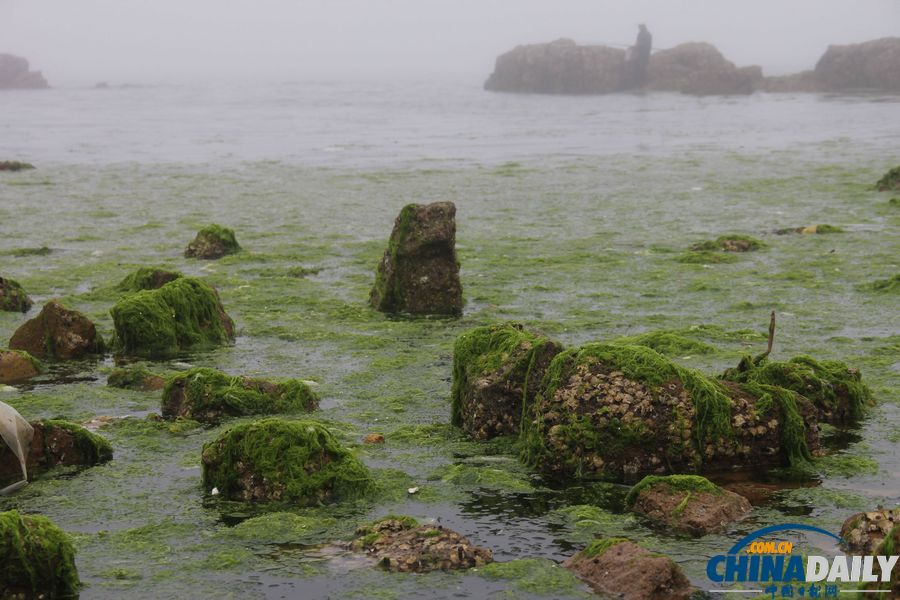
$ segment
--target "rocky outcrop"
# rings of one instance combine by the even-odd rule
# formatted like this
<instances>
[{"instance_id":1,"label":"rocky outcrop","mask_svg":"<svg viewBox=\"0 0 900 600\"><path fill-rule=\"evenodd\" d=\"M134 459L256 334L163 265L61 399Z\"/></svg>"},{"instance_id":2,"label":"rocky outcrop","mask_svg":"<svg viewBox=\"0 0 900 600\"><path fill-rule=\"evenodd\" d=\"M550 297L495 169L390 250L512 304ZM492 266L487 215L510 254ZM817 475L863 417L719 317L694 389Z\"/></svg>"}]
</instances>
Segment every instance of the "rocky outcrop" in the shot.
<instances>
[{"instance_id":1,"label":"rocky outcrop","mask_svg":"<svg viewBox=\"0 0 900 600\"><path fill-rule=\"evenodd\" d=\"M24 162L16 161L0 161L0 172L4 171L15 172L26 170L31 170L35 168L32 164Z\"/></svg>"},{"instance_id":2,"label":"rocky outcrop","mask_svg":"<svg viewBox=\"0 0 900 600\"><path fill-rule=\"evenodd\" d=\"M814 73L818 88L822 91L835 91L874 90L900 92L900 37L889 37L856 44L830 46L815 66Z\"/></svg>"},{"instance_id":3,"label":"rocky outcrop","mask_svg":"<svg viewBox=\"0 0 900 600\"><path fill-rule=\"evenodd\" d=\"M8 54L0 54L0 89L41 89L49 87L47 81L39 71L30 71L28 61L24 58Z\"/></svg>"},{"instance_id":4,"label":"rocky outcrop","mask_svg":"<svg viewBox=\"0 0 900 600\"><path fill-rule=\"evenodd\" d=\"M256 378L230 376L218 370L206 368L195 368L174 376L166 384L162 399L162 416L170 418L180 417L217 425L223 418L257 414L275 414L314 411L318 406L319 399L306 383L295 379L278 383Z\"/></svg>"},{"instance_id":5,"label":"rocky outcrop","mask_svg":"<svg viewBox=\"0 0 900 600\"><path fill-rule=\"evenodd\" d=\"M746 516L751 510L750 502L744 497L721 488L701 476L681 475L666 476L647 476L631 490L626 499L626 504L632 512L645 516L652 527L685 533L697 537L722 530L728 525Z\"/></svg>"},{"instance_id":6,"label":"rocky outcrop","mask_svg":"<svg viewBox=\"0 0 900 600\"><path fill-rule=\"evenodd\" d=\"M622 538L602 538L595 541L585 549L564 562L564 566L586 582L600 594L621 600L687 600L693 592L692 586L678 565L668 558L651 552L639 545Z\"/></svg>"},{"instance_id":7,"label":"rocky outcrop","mask_svg":"<svg viewBox=\"0 0 900 600\"><path fill-rule=\"evenodd\" d=\"M353 550L365 552L376 560L379 567L394 572L426 572L436 570L459 570L482 566L493 561L491 550L473 545L458 533L438 525L419 526L415 520L409 517L388 517L371 525L358 529L356 533L358 537L350 546Z\"/></svg>"},{"instance_id":8,"label":"rocky outcrop","mask_svg":"<svg viewBox=\"0 0 900 600\"><path fill-rule=\"evenodd\" d=\"M102 353L104 349L103 339L97 332L94 323L80 312L66 308L58 302L52 300L46 303L39 314L19 327L13 335L9 343L11 349L24 350L32 355L40 358L75 359L88 355Z\"/></svg>"},{"instance_id":9,"label":"rocky outcrop","mask_svg":"<svg viewBox=\"0 0 900 600\"><path fill-rule=\"evenodd\" d=\"M879 191L900 191L900 165L887 172L876 184L876 189Z\"/></svg>"},{"instance_id":10,"label":"rocky outcrop","mask_svg":"<svg viewBox=\"0 0 900 600\"><path fill-rule=\"evenodd\" d=\"M42 370L41 363L25 351L7 350L0 350L0 384L14 383L24 381L40 374Z\"/></svg>"},{"instance_id":11,"label":"rocky outcrop","mask_svg":"<svg viewBox=\"0 0 900 600\"><path fill-rule=\"evenodd\" d=\"M411 204L404 207L397 218L386 250L376 270L376 280L370 294L370 301L373 307L382 312L421 315L460 315L463 303L455 245L456 225L455 216L457 207L451 202L438 202L426 205Z\"/></svg>"},{"instance_id":12,"label":"rocky outcrop","mask_svg":"<svg viewBox=\"0 0 900 600\"><path fill-rule=\"evenodd\" d=\"M760 67L750 67L739 69L729 61L711 44L692 42L679 45L671 49L658 51L651 56L649 71L650 75L648 89L655 91L667 91L698 95L724 95L749 94L754 91L755 83L763 77Z\"/></svg>"},{"instance_id":13,"label":"rocky outcrop","mask_svg":"<svg viewBox=\"0 0 900 600\"><path fill-rule=\"evenodd\" d=\"M462 428L476 439L488 439L498 436L519 434L522 420L530 418L530 411L547 367L555 355L562 351L562 346L539 333L527 330L521 324L509 323L476 328L460 336L455 342L452 391L452 424Z\"/></svg>"},{"instance_id":14,"label":"rocky outcrop","mask_svg":"<svg viewBox=\"0 0 900 600\"><path fill-rule=\"evenodd\" d=\"M900 507L892 509L882 509L874 511L857 513L846 519L841 528L840 535L852 553L865 555L874 553L892 530L900 524Z\"/></svg>"},{"instance_id":15,"label":"rocky outcrop","mask_svg":"<svg viewBox=\"0 0 900 600\"><path fill-rule=\"evenodd\" d=\"M0 277L0 311L17 312L27 312L33 304L32 300L28 297L25 291L17 281L11 279Z\"/></svg>"},{"instance_id":16,"label":"rocky outcrop","mask_svg":"<svg viewBox=\"0 0 900 600\"><path fill-rule=\"evenodd\" d=\"M241 248L232 229L212 224L201 229L197 234L194 240L189 244L184 253L185 257L211 260L220 258L226 255L238 252Z\"/></svg>"},{"instance_id":17,"label":"rocky outcrop","mask_svg":"<svg viewBox=\"0 0 900 600\"><path fill-rule=\"evenodd\" d=\"M7 599L51 599L78 598L80 583L75 562L75 551L71 538L62 530L45 517L35 515L26 517L14 510L0 514L0 563L2 570L0 581L0 597Z\"/></svg>"}]
</instances>

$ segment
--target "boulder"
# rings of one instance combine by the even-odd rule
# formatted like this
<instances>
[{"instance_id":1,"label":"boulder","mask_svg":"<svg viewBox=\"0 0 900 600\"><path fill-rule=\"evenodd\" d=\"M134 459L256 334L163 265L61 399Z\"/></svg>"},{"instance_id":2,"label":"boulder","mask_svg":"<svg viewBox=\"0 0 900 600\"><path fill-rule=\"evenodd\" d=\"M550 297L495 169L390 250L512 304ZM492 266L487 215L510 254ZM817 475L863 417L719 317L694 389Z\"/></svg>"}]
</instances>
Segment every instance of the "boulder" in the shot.
<instances>
[{"instance_id":1,"label":"boulder","mask_svg":"<svg viewBox=\"0 0 900 600\"><path fill-rule=\"evenodd\" d=\"M564 562L564 566L586 582L600 594L621 600L687 600L694 591L689 581L678 565L668 558L651 552L637 544L621 538L603 538L594 541L588 547Z\"/></svg>"},{"instance_id":2,"label":"boulder","mask_svg":"<svg viewBox=\"0 0 900 600\"><path fill-rule=\"evenodd\" d=\"M813 70L820 91L833 92L863 90L872 90L892 92L900 92L900 37L890 37L868 41L863 43L846 45L830 45Z\"/></svg>"},{"instance_id":3,"label":"boulder","mask_svg":"<svg viewBox=\"0 0 900 600\"><path fill-rule=\"evenodd\" d=\"M322 424L312 421L290 421L274 418L269 418L236 426L226 431L213 441L204 444L201 459L203 485L207 491L217 488L224 498L246 501L278 501L301 506L311 506L356 499L372 494L377 487L365 466L338 442Z\"/></svg>"},{"instance_id":4,"label":"boulder","mask_svg":"<svg viewBox=\"0 0 900 600\"><path fill-rule=\"evenodd\" d=\"M179 272L156 268L142 267L124 278L116 287L117 290L125 292L135 292L143 290L152 290L157 289L170 282L184 276Z\"/></svg>"},{"instance_id":5,"label":"boulder","mask_svg":"<svg viewBox=\"0 0 900 600\"><path fill-rule=\"evenodd\" d=\"M451 202L438 202L426 205L411 204L404 207L397 218L388 246L377 268L375 284L371 291L370 300L373 307L383 312L394 313L445 315L460 315L463 303L455 245L456 225L455 216L457 207Z\"/></svg>"},{"instance_id":6,"label":"boulder","mask_svg":"<svg viewBox=\"0 0 900 600\"><path fill-rule=\"evenodd\" d=\"M770 386L749 389L735 383L716 380L672 362L651 349L643 346L593 343L559 353L547 369L534 410L534 416L522 436L523 459L531 465L553 476L599 478L620 481L634 481L647 474L711 472L739 468L804 464L818 448L816 410L806 398L791 391Z\"/></svg>"},{"instance_id":7,"label":"boulder","mask_svg":"<svg viewBox=\"0 0 900 600\"><path fill-rule=\"evenodd\" d=\"M846 519L841 528L840 535L846 544L851 553L864 555L873 554L884 541L889 534L900 522L900 507L890 509L881 509L873 511L857 513Z\"/></svg>"},{"instance_id":8,"label":"boulder","mask_svg":"<svg viewBox=\"0 0 900 600\"><path fill-rule=\"evenodd\" d=\"M668 476L648 476L635 485L626 498L626 504L632 512L645 516L653 527L685 533L697 537L723 530L728 525L745 517L752 509L750 502L742 496L719 487L703 477L690 475L672 475Z\"/></svg>"},{"instance_id":9,"label":"boulder","mask_svg":"<svg viewBox=\"0 0 900 600\"><path fill-rule=\"evenodd\" d=\"M658 51L651 56L649 67L649 89L655 91L667 91L698 95L724 95L751 94L762 77L759 67L738 68L724 57L714 46L706 43L691 42L679 45L671 49Z\"/></svg>"},{"instance_id":10,"label":"boulder","mask_svg":"<svg viewBox=\"0 0 900 600\"><path fill-rule=\"evenodd\" d=\"M14 510L0 513L0 583L0 597L8 599L53 599L78 598L80 583L75 562L75 549L69 536L45 517L35 515L27 516Z\"/></svg>"},{"instance_id":11,"label":"boulder","mask_svg":"<svg viewBox=\"0 0 900 600\"><path fill-rule=\"evenodd\" d=\"M42 366L40 362L25 351L7 350L0 349L0 383L5 384L14 383L24 381L38 375L42 372Z\"/></svg>"},{"instance_id":12,"label":"boulder","mask_svg":"<svg viewBox=\"0 0 900 600\"><path fill-rule=\"evenodd\" d=\"M517 322L476 328L458 337L454 347L452 395L452 424L461 428L477 439L487 439L504 435L516 435L520 432L522 419L527 419L547 367L554 356L563 350L561 345L540 333L531 331Z\"/></svg>"},{"instance_id":13,"label":"boulder","mask_svg":"<svg viewBox=\"0 0 900 600\"><path fill-rule=\"evenodd\" d=\"M51 300L46 303L39 314L19 327L14 333L9 343L10 349L24 350L32 355L40 358L71 359L79 358L92 354L101 354L104 350L103 338L97 332L94 323L78 311L67 309L57 301Z\"/></svg>"},{"instance_id":14,"label":"boulder","mask_svg":"<svg viewBox=\"0 0 900 600\"><path fill-rule=\"evenodd\" d=\"M33 303L19 283L14 280L0 277L0 310L4 311L25 313L30 309Z\"/></svg>"},{"instance_id":15,"label":"boulder","mask_svg":"<svg viewBox=\"0 0 900 600\"><path fill-rule=\"evenodd\" d=\"M142 367L133 367L129 368L117 368L110 373L107 379L107 384L109 387L139 391L155 391L162 390L166 384L165 378Z\"/></svg>"},{"instance_id":16,"label":"boulder","mask_svg":"<svg viewBox=\"0 0 900 600\"><path fill-rule=\"evenodd\" d=\"M218 424L223 418L259 414L273 414L314 411L318 406L319 399L306 383L293 379L277 383L261 379L228 375L218 370L206 368L195 368L173 376L167 381L162 397L162 416L169 418L181 417L211 424Z\"/></svg>"},{"instance_id":17,"label":"boulder","mask_svg":"<svg viewBox=\"0 0 900 600\"><path fill-rule=\"evenodd\" d=\"M0 172L4 171L15 172L25 170L31 170L35 168L32 164L18 161L0 161Z\"/></svg>"},{"instance_id":18,"label":"boulder","mask_svg":"<svg viewBox=\"0 0 900 600\"><path fill-rule=\"evenodd\" d=\"M492 551L473 545L464 536L438 525L420 525L411 517L388 517L371 525L358 529L356 533L358 537L350 546L352 550L363 551L377 560L380 567L392 572L426 572L436 570L459 570L482 566L493 561Z\"/></svg>"},{"instance_id":19,"label":"boulder","mask_svg":"<svg viewBox=\"0 0 900 600\"><path fill-rule=\"evenodd\" d=\"M140 291L126 296L113 306L110 312L114 321L115 333L113 346L118 353L139 356L164 356L195 348L208 348L227 343L234 339L234 323L225 311L215 289L198 279L190 277L181 277L169 282L158 289Z\"/></svg>"},{"instance_id":20,"label":"boulder","mask_svg":"<svg viewBox=\"0 0 900 600\"><path fill-rule=\"evenodd\" d=\"M78 466L85 467L95 465L112 460L112 448L104 438L88 431L79 425L64 420L40 420L29 423L33 429L33 435L27 450L26 464L29 476L60 466ZM8 446L4 445L0 448L0 487L19 481L22 475L19 460Z\"/></svg>"},{"instance_id":21,"label":"boulder","mask_svg":"<svg viewBox=\"0 0 900 600\"><path fill-rule=\"evenodd\" d=\"M233 230L216 224L212 224L200 229L195 238L187 247L184 254L185 258L212 259L217 259L229 254L233 254L241 250Z\"/></svg>"},{"instance_id":22,"label":"boulder","mask_svg":"<svg viewBox=\"0 0 900 600\"><path fill-rule=\"evenodd\" d=\"M876 184L876 189L879 191L900 191L900 165L887 172Z\"/></svg>"},{"instance_id":23,"label":"boulder","mask_svg":"<svg viewBox=\"0 0 900 600\"><path fill-rule=\"evenodd\" d=\"M24 58L8 54L0 54L0 89L40 89L49 87L46 80L39 71L30 71L28 61Z\"/></svg>"}]
</instances>

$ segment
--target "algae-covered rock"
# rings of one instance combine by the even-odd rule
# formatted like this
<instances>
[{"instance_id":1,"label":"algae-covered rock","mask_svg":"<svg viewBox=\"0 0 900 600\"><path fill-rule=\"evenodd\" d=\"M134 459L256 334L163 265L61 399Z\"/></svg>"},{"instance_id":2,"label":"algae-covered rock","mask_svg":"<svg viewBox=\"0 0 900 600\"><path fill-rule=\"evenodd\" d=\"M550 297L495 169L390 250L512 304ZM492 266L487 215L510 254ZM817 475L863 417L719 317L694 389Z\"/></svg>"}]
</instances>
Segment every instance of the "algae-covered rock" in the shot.
<instances>
[{"instance_id":1,"label":"algae-covered rock","mask_svg":"<svg viewBox=\"0 0 900 600\"><path fill-rule=\"evenodd\" d=\"M338 442L322 424L312 421L290 421L274 418L234 426L203 447L202 456L203 485L208 491L215 487L226 498L248 501L279 501L302 506L308 506L356 499L372 494L376 486L366 467Z\"/></svg>"},{"instance_id":2,"label":"algae-covered rock","mask_svg":"<svg viewBox=\"0 0 900 600\"><path fill-rule=\"evenodd\" d=\"M687 600L693 592L692 586L678 565L667 557L653 553L639 545L623 538L601 538L593 542L586 548L564 562L564 566L571 570L599 593L622 600Z\"/></svg>"},{"instance_id":3,"label":"algae-covered rock","mask_svg":"<svg viewBox=\"0 0 900 600\"><path fill-rule=\"evenodd\" d=\"M645 516L654 527L686 533L696 537L722 530L726 526L746 516L751 510L751 505L746 498L717 486L704 477L692 475L673 475L669 476L647 476L634 486L626 498L626 504L632 512Z\"/></svg>"},{"instance_id":4,"label":"algae-covered rock","mask_svg":"<svg viewBox=\"0 0 900 600\"><path fill-rule=\"evenodd\" d=\"M714 240L710 240L694 244L689 248L693 251L709 251L742 252L755 251L760 249L765 246L761 241L751 236L734 234L732 235L721 236Z\"/></svg>"},{"instance_id":5,"label":"algae-covered rock","mask_svg":"<svg viewBox=\"0 0 900 600\"><path fill-rule=\"evenodd\" d=\"M892 571L888 582L867 583L863 589L874 591L875 590L884 590L880 596L874 596L882 600L900 600L900 570L895 566ZM881 543L873 553L877 556L896 556L900 550L900 525L896 525L889 531ZM880 562L876 560L874 572L880 580L884 575ZM865 597L872 597L870 593Z\"/></svg>"},{"instance_id":6,"label":"algae-covered rock","mask_svg":"<svg viewBox=\"0 0 900 600\"><path fill-rule=\"evenodd\" d=\"M195 238L187 247L184 254L186 258L217 259L229 254L234 254L242 249L237 242L234 230L214 224L202 228L197 234Z\"/></svg>"},{"instance_id":7,"label":"algae-covered rock","mask_svg":"<svg viewBox=\"0 0 900 600\"><path fill-rule=\"evenodd\" d=\"M876 189L879 191L895 191L900 190L900 165L887 172L876 184Z\"/></svg>"},{"instance_id":8,"label":"algae-covered rock","mask_svg":"<svg viewBox=\"0 0 900 600\"><path fill-rule=\"evenodd\" d=\"M41 358L72 359L79 358L92 354L98 354L104 352L104 343L102 338L97 332L94 323L78 311L67 309L57 301L52 300L46 303L39 314L19 327L13 335L9 343L11 349L24 350L34 356Z\"/></svg>"},{"instance_id":9,"label":"algae-covered rock","mask_svg":"<svg viewBox=\"0 0 900 600\"><path fill-rule=\"evenodd\" d=\"M135 292L143 290L152 290L157 289L174 280L184 276L179 272L156 268L142 267L125 277L115 288L125 292Z\"/></svg>"},{"instance_id":10,"label":"algae-covered rock","mask_svg":"<svg viewBox=\"0 0 900 600\"><path fill-rule=\"evenodd\" d=\"M438 525L420 526L412 517L397 517L391 516L357 530L357 539L350 544L351 549L365 552L376 559L381 568L396 572L426 572L436 570L457 570L477 567L493 562L492 552L488 549L476 546L458 533Z\"/></svg>"},{"instance_id":11,"label":"algae-covered rock","mask_svg":"<svg viewBox=\"0 0 900 600\"><path fill-rule=\"evenodd\" d=\"M551 475L633 481L646 474L688 473L744 467L779 466L806 461L818 447L815 410L806 399L787 390L760 389L755 395L735 384L717 381L691 369L679 366L651 349L640 346L594 343L562 352L553 359L544 378L532 420L522 437L523 458L527 463Z\"/></svg>"},{"instance_id":12,"label":"algae-covered rock","mask_svg":"<svg viewBox=\"0 0 900 600\"><path fill-rule=\"evenodd\" d=\"M900 274L897 274L890 278L876 280L869 283L863 284L857 287L863 291L868 291L880 293L895 293L900 292Z\"/></svg>"},{"instance_id":13,"label":"algae-covered rock","mask_svg":"<svg viewBox=\"0 0 900 600\"><path fill-rule=\"evenodd\" d=\"M18 161L0 161L0 171L4 171L15 172L25 170L32 170L35 168L32 164L24 162Z\"/></svg>"},{"instance_id":14,"label":"algae-covered rock","mask_svg":"<svg viewBox=\"0 0 900 600\"><path fill-rule=\"evenodd\" d=\"M845 233L844 229L840 227L828 224L816 224L812 225L788 228L775 230L776 235L797 234L828 234Z\"/></svg>"},{"instance_id":15,"label":"algae-covered rock","mask_svg":"<svg viewBox=\"0 0 900 600\"><path fill-rule=\"evenodd\" d=\"M463 303L458 264L455 247L456 223L455 219L456 207L452 202L439 202L426 205L411 204L404 207L397 218L386 250L377 268L375 282L370 295L370 303L379 311L390 313L457 315L461 313Z\"/></svg>"},{"instance_id":16,"label":"algae-covered rock","mask_svg":"<svg viewBox=\"0 0 900 600\"><path fill-rule=\"evenodd\" d=\"M166 417L181 417L208 423L215 424L228 417L258 414L274 414L312 411L317 408L319 399L306 383L295 379L278 382L273 382L261 379L228 375L218 370L206 368L195 368L174 376L167 381L162 400L162 414Z\"/></svg>"},{"instance_id":17,"label":"algae-covered rock","mask_svg":"<svg viewBox=\"0 0 900 600\"><path fill-rule=\"evenodd\" d=\"M30 423L33 429L33 435L29 448L26 462L29 476L60 466L73 466L88 467L112 460L112 447L104 438L85 429L77 424L62 420L38 420ZM2 446L0 450L0 488L21 479L21 472L19 460L9 448Z\"/></svg>"},{"instance_id":18,"label":"algae-covered rock","mask_svg":"<svg viewBox=\"0 0 900 600\"><path fill-rule=\"evenodd\" d=\"M5 384L13 383L26 380L38 375L42 372L43 368L40 362L25 351L13 350L0 350L0 383Z\"/></svg>"},{"instance_id":19,"label":"algae-covered rock","mask_svg":"<svg viewBox=\"0 0 900 600\"><path fill-rule=\"evenodd\" d=\"M33 304L32 300L28 297L25 291L17 281L11 279L0 277L0 310L12 312L27 312Z\"/></svg>"},{"instance_id":20,"label":"algae-covered rock","mask_svg":"<svg viewBox=\"0 0 900 600\"><path fill-rule=\"evenodd\" d=\"M73 543L67 534L44 516L25 516L14 510L0 513L0 597L8 599L22 598L28 600L78 598L80 583L74 559L75 553Z\"/></svg>"},{"instance_id":21,"label":"algae-covered rock","mask_svg":"<svg viewBox=\"0 0 900 600\"><path fill-rule=\"evenodd\" d=\"M144 290L128 295L122 299L110 310L115 326L114 348L119 352L130 355L152 356L169 355L186 349L211 347L229 342L234 339L234 323L225 311L215 289L198 279L182 276L154 290Z\"/></svg>"},{"instance_id":22,"label":"algae-covered rock","mask_svg":"<svg viewBox=\"0 0 900 600\"><path fill-rule=\"evenodd\" d=\"M143 367L130 367L126 368L118 368L114 370L108 375L107 384L110 387L140 391L153 391L162 390L166 384L165 378Z\"/></svg>"},{"instance_id":23,"label":"algae-covered rock","mask_svg":"<svg viewBox=\"0 0 900 600\"><path fill-rule=\"evenodd\" d=\"M872 554L879 547L889 534L900 522L900 507L890 509L881 509L873 511L857 513L846 519L841 528L840 535L852 554Z\"/></svg>"},{"instance_id":24,"label":"algae-covered rock","mask_svg":"<svg viewBox=\"0 0 900 600\"><path fill-rule=\"evenodd\" d=\"M798 356L784 362L765 359L757 361L746 356L736 368L725 370L722 379L742 384L750 391L757 385L773 386L790 390L808 399L815 407L818 421L837 425L855 422L861 418L873 401L870 390L862 381L860 372L839 361L828 360L818 361L808 356Z\"/></svg>"},{"instance_id":25,"label":"algae-covered rock","mask_svg":"<svg viewBox=\"0 0 900 600\"><path fill-rule=\"evenodd\" d=\"M488 439L496 436L518 434L522 419L527 418L545 371L553 357L562 350L562 346L542 334L525 329L521 324L509 323L476 328L459 336L454 347L452 398L452 424L462 428L477 439Z\"/></svg>"}]
</instances>

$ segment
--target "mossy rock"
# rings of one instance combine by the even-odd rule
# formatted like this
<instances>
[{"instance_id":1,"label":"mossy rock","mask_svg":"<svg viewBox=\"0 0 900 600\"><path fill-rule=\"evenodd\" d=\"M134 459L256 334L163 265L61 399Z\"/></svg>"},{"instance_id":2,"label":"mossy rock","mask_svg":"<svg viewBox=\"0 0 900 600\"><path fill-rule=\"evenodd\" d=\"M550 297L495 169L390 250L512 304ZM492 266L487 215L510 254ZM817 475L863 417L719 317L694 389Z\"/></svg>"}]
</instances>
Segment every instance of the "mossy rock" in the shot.
<instances>
[{"instance_id":1,"label":"mossy rock","mask_svg":"<svg viewBox=\"0 0 900 600\"><path fill-rule=\"evenodd\" d=\"M233 427L202 447L202 474L204 487L208 491L215 487L226 498L247 501L277 501L302 506L311 506L351 500L367 497L376 491L376 485L366 467L347 449L341 446L334 437L322 424L312 421L291 421L275 418L270 418Z\"/></svg>"},{"instance_id":2,"label":"mossy rock","mask_svg":"<svg viewBox=\"0 0 900 600\"><path fill-rule=\"evenodd\" d=\"M32 300L28 297L25 291L17 281L11 279L0 277L0 311L17 312L27 312L33 304Z\"/></svg>"},{"instance_id":3,"label":"mossy rock","mask_svg":"<svg viewBox=\"0 0 900 600\"><path fill-rule=\"evenodd\" d=\"M900 274L897 274L890 278L877 280L858 286L861 291L867 291L879 293L895 293L900 292Z\"/></svg>"},{"instance_id":4,"label":"mossy rock","mask_svg":"<svg viewBox=\"0 0 900 600\"><path fill-rule=\"evenodd\" d=\"M155 290L144 290L128 295L122 299L110 310L115 325L114 349L119 353L138 356L166 356L185 350L199 348L209 348L231 342L234 337L234 323L226 313L216 290L197 278L183 277L174 280Z\"/></svg>"},{"instance_id":5,"label":"mossy rock","mask_svg":"<svg viewBox=\"0 0 900 600\"><path fill-rule=\"evenodd\" d=\"M42 598L53 599L78 598L80 583L75 562L75 552L73 544L69 536L44 516L25 516L14 510L0 513L0 597L12 599L17 598L35 599Z\"/></svg>"},{"instance_id":6,"label":"mossy rock","mask_svg":"<svg viewBox=\"0 0 900 600\"><path fill-rule=\"evenodd\" d=\"M784 362L762 359L757 361L746 356L736 368L725 370L722 379L742 384L752 393L761 385L787 389L808 399L816 407L818 421L837 425L857 422L873 403L873 397L868 387L863 383L860 372L839 361L828 360L818 361L808 356L798 356Z\"/></svg>"},{"instance_id":7,"label":"mossy rock","mask_svg":"<svg viewBox=\"0 0 900 600\"><path fill-rule=\"evenodd\" d=\"M102 354L105 349L103 338L99 335L93 322L80 312L66 308L56 300L46 302L39 314L25 323L16 330L9 342L10 349L23 350L38 358L75 359L94 354Z\"/></svg>"},{"instance_id":8,"label":"mossy rock","mask_svg":"<svg viewBox=\"0 0 900 600\"><path fill-rule=\"evenodd\" d=\"M187 247L184 254L186 258L216 259L229 254L237 253L241 248L237 241L233 229L212 224L202 228L197 234L195 238Z\"/></svg>"},{"instance_id":9,"label":"mossy rock","mask_svg":"<svg viewBox=\"0 0 900 600\"><path fill-rule=\"evenodd\" d=\"M765 246L763 242L750 236L744 235L733 234L729 235L721 236L714 240L709 240L693 244L690 248L691 251L711 251L740 252L757 251Z\"/></svg>"},{"instance_id":10,"label":"mossy rock","mask_svg":"<svg viewBox=\"0 0 900 600\"><path fill-rule=\"evenodd\" d=\"M794 234L830 234L845 233L844 229L840 227L827 224L815 224L813 225L803 226L776 230L775 233L779 235Z\"/></svg>"},{"instance_id":11,"label":"mossy rock","mask_svg":"<svg viewBox=\"0 0 900 600\"><path fill-rule=\"evenodd\" d=\"M219 423L223 418L259 414L276 414L314 411L318 406L319 398L306 383L295 379L278 382L246 377L230 376L218 370L206 368L195 368L169 378L164 390L162 402L162 413L166 418L181 417L212 424Z\"/></svg>"},{"instance_id":12,"label":"mossy rock","mask_svg":"<svg viewBox=\"0 0 900 600\"><path fill-rule=\"evenodd\" d=\"M0 349L0 383L5 384L20 382L36 376L43 372L44 369L42 363L37 359L31 356L28 352L20 350L4 350Z\"/></svg>"},{"instance_id":13,"label":"mossy rock","mask_svg":"<svg viewBox=\"0 0 900 600\"><path fill-rule=\"evenodd\" d=\"M31 170L35 169L34 165L25 162L17 161L0 161L0 171L7 171L14 172L26 170Z\"/></svg>"},{"instance_id":14,"label":"mossy rock","mask_svg":"<svg viewBox=\"0 0 900 600\"><path fill-rule=\"evenodd\" d=\"M876 184L876 189L879 191L895 191L900 190L900 165L887 172Z\"/></svg>"},{"instance_id":15,"label":"mossy rock","mask_svg":"<svg viewBox=\"0 0 900 600\"><path fill-rule=\"evenodd\" d=\"M107 385L114 388L125 389L137 391L155 391L162 390L166 384L166 379L144 367L115 368L107 377Z\"/></svg>"},{"instance_id":16,"label":"mossy rock","mask_svg":"<svg viewBox=\"0 0 900 600\"><path fill-rule=\"evenodd\" d=\"M497 436L519 434L522 419L529 419L531 407L546 369L553 357L562 350L562 346L540 333L531 331L516 322L476 328L459 336L454 346L451 420L453 425L461 427L477 439L487 439Z\"/></svg>"},{"instance_id":17,"label":"mossy rock","mask_svg":"<svg viewBox=\"0 0 900 600\"><path fill-rule=\"evenodd\" d=\"M125 292L135 292L143 290L155 290L176 279L184 276L179 272L156 268L142 267L125 277L116 287L117 290Z\"/></svg>"}]
</instances>

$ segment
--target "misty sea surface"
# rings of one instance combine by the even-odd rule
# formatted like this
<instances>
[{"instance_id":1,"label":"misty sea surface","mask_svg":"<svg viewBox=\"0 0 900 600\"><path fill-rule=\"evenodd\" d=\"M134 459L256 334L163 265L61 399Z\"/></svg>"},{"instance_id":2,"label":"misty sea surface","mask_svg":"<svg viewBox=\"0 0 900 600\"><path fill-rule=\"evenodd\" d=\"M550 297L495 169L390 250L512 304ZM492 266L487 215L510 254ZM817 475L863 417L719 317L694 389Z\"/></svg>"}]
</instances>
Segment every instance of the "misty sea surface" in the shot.
<instances>
[{"instance_id":1,"label":"misty sea surface","mask_svg":"<svg viewBox=\"0 0 900 600\"><path fill-rule=\"evenodd\" d=\"M113 462L81 471L44 474L13 496L0 497L0 509L45 515L74 536L83 599L244 598L589 598L590 590L558 565L599 535L629 537L675 559L698 588L707 589L705 562L757 527L787 522L812 524L836 533L852 513L900 503L900 303L897 292L872 285L899 273L900 207L872 184L900 161L900 96L781 94L699 98L674 94L577 96L494 94L469 81L317 82L119 86L0 92L0 159L35 163L33 171L0 174L0 276L19 280L36 304L27 315L0 312L1 344L52 297L88 315L108 341L114 332L109 309L121 297L114 285L141 265L175 269L214 284L238 329L235 345L141 364L167 375L192 366L211 366L236 375L315 380L322 400L319 412L298 417L320 419L371 468L383 491L373 501L312 508L238 504L207 494L200 482L200 448L242 418L211 428L170 429L144 417L160 410L160 394L108 388L112 356L53 364L31 383L0 388L0 398L30 419L58 417L84 422L98 416L125 417L97 430L114 445ZM817 478L788 484L765 473L740 474L739 483L769 490L750 516L720 533L693 540L654 529L623 510L624 486L598 482L548 482L519 463L509 444L472 441L449 425L453 343L459 334L478 326L505 321L525 322L569 346L665 328L713 346L709 353L669 358L713 375L765 349L769 312L779 313L773 356L782 361L799 354L844 361L861 370L878 403L857 427L821 432L828 455L816 461ZM466 306L460 319L392 319L369 308L368 293L396 216L405 203L441 201L457 204L457 241ZM392 512L442 524L493 550L498 567L457 573L391 574L330 542L351 540L357 526ZM689 245L731 232L759 237L766 247L728 262L705 264L681 260ZM244 251L217 261L186 260L182 253L199 228L213 222L233 228ZM276 510L310 519L304 531L251 535L238 524ZM844 234L775 236L774 230L815 224L839 225ZM800 536L813 549L836 552L826 539ZM384 433L384 446L362 444L366 433Z\"/></svg>"}]
</instances>

